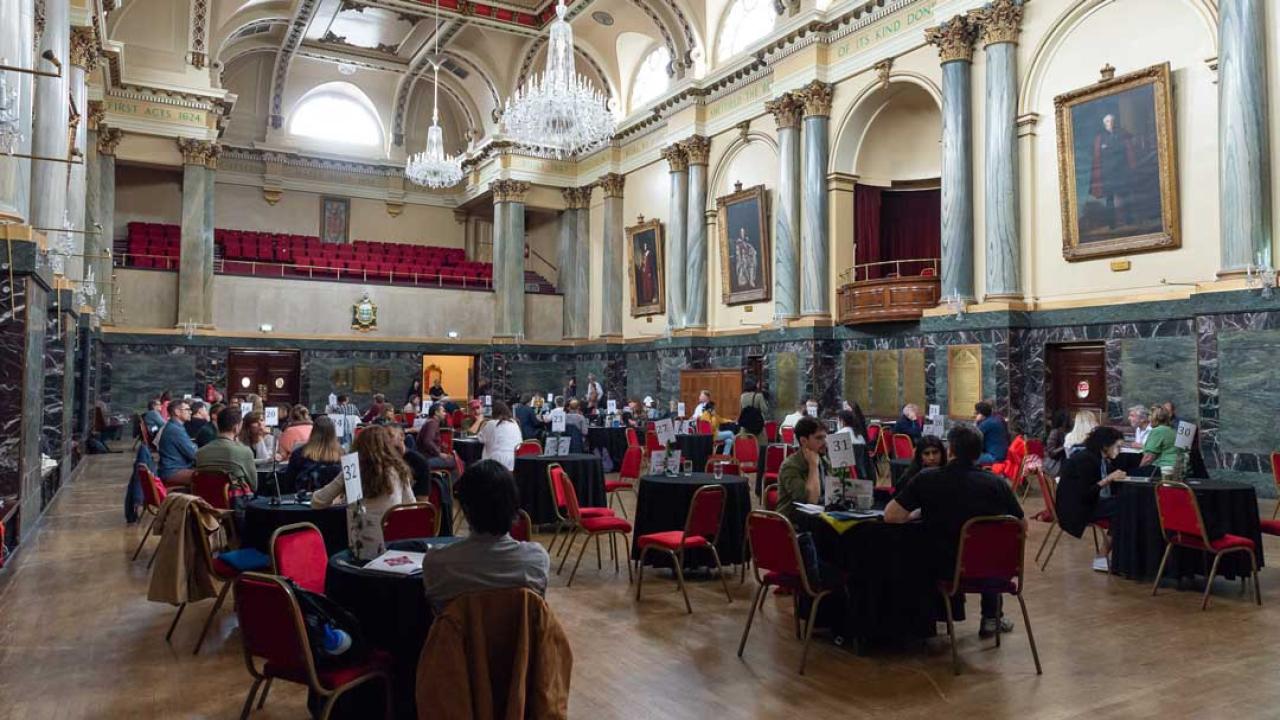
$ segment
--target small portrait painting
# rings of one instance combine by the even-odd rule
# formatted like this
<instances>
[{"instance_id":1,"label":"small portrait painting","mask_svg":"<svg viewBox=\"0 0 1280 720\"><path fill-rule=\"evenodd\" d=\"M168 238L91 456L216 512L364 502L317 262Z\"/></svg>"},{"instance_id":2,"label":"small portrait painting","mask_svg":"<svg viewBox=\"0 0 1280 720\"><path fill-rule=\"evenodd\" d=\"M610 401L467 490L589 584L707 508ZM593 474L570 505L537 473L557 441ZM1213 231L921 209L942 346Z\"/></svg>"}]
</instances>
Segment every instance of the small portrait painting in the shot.
<instances>
[{"instance_id":1,"label":"small portrait painting","mask_svg":"<svg viewBox=\"0 0 1280 720\"><path fill-rule=\"evenodd\" d=\"M641 217L637 225L627 228L629 263L629 281L631 292L631 312L633 317L665 313L664 292L664 280L663 235L661 222L657 220L646 221Z\"/></svg>"},{"instance_id":2,"label":"small portrait painting","mask_svg":"<svg viewBox=\"0 0 1280 720\"><path fill-rule=\"evenodd\" d=\"M767 190L762 184L745 190L738 183L733 193L717 200L720 243L722 294L725 304L732 305L769 300L771 296L771 258L767 220Z\"/></svg>"},{"instance_id":3,"label":"small portrait painting","mask_svg":"<svg viewBox=\"0 0 1280 720\"><path fill-rule=\"evenodd\" d=\"M320 227L319 235L322 242L331 243L347 243L349 239L350 211L350 202L349 198L321 197Z\"/></svg>"},{"instance_id":4,"label":"small portrait painting","mask_svg":"<svg viewBox=\"0 0 1280 720\"><path fill-rule=\"evenodd\" d=\"M1104 79L1095 85L1056 97L1064 235L1064 256L1070 260L1180 247L1175 152L1168 63L1119 77L1110 77L1110 68L1104 69Z\"/></svg>"}]
</instances>

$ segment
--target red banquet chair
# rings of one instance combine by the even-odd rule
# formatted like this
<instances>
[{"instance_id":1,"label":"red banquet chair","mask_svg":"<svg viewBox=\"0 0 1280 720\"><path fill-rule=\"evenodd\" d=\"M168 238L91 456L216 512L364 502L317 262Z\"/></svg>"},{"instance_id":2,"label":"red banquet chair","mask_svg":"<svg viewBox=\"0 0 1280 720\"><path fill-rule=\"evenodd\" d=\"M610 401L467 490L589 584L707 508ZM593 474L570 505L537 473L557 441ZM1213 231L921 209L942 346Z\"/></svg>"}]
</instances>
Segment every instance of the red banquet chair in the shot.
<instances>
[{"instance_id":1,"label":"red banquet chair","mask_svg":"<svg viewBox=\"0 0 1280 720\"><path fill-rule=\"evenodd\" d=\"M765 424L765 434L766 442L778 442L778 435L779 423L776 421L767 421Z\"/></svg>"},{"instance_id":2,"label":"red banquet chair","mask_svg":"<svg viewBox=\"0 0 1280 720\"><path fill-rule=\"evenodd\" d=\"M585 536L583 545L579 552L566 587L571 586L586 549L592 538L596 539L598 570L602 565L602 561L599 538L602 534L610 536L611 553L615 562L615 573L619 571L618 557L616 543L619 535L623 539L625 552L627 536L632 532L632 526L626 520L616 517L606 508L599 508L610 514L606 516L587 517L583 515L583 509L579 505L575 488L567 475L558 464L553 464L548 467L548 474L553 486L559 488L557 499L563 497L565 504L566 516L572 527L557 574L561 573L579 532ZM628 582L632 581L631 565L628 560Z\"/></svg>"},{"instance_id":3,"label":"red banquet chair","mask_svg":"<svg viewBox=\"0 0 1280 720\"><path fill-rule=\"evenodd\" d=\"M572 481L557 462L547 466L548 481L557 519L557 526L547 550L551 555L562 530L573 532L577 524L568 513L565 487L573 488ZM610 508L588 507L579 509L579 514L582 518L613 517L614 513ZM561 552L567 555L568 548L567 543L562 546ZM576 503L576 488L574 499Z\"/></svg>"},{"instance_id":4,"label":"red banquet chair","mask_svg":"<svg viewBox=\"0 0 1280 720\"><path fill-rule=\"evenodd\" d=\"M632 427L625 428L625 434L628 447L641 447L641 446L636 429Z\"/></svg>"},{"instance_id":5,"label":"red banquet chair","mask_svg":"<svg viewBox=\"0 0 1280 720\"><path fill-rule=\"evenodd\" d=\"M995 590L1016 597L1020 606L1037 674L1043 674L1026 605L1022 593L1024 585L1024 548L1026 533L1025 524L1020 519L1007 515L969 518L961 528L954 572L949 580L940 580L937 585L945 609L954 673L960 675L960 666L950 598L958 594L976 594ZM997 628L995 644L999 647L1001 634Z\"/></svg>"},{"instance_id":6,"label":"red banquet chair","mask_svg":"<svg viewBox=\"0 0 1280 720\"><path fill-rule=\"evenodd\" d=\"M1260 520L1260 528L1262 533L1273 535L1280 535L1280 520L1276 519L1280 516L1280 501L1276 505L1271 520L1264 519ZM1272 472L1274 481L1278 489L1280 489L1280 452L1273 452L1270 456Z\"/></svg>"},{"instance_id":7,"label":"red banquet chair","mask_svg":"<svg viewBox=\"0 0 1280 720\"><path fill-rule=\"evenodd\" d=\"M226 473L219 471L197 471L193 476L191 492L202 498L216 510L225 511L231 510L231 499L248 494L246 490L236 485Z\"/></svg>"},{"instance_id":8,"label":"red banquet chair","mask_svg":"<svg viewBox=\"0 0 1280 720\"><path fill-rule=\"evenodd\" d=\"M795 444L795 436L794 427L789 426L780 428L780 439L783 444L790 446Z\"/></svg>"},{"instance_id":9,"label":"red banquet chair","mask_svg":"<svg viewBox=\"0 0 1280 720\"><path fill-rule=\"evenodd\" d=\"M439 431L441 447L445 453L453 454L453 443L454 435L451 429L442 427Z\"/></svg>"},{"instance_id":10,"label":"red banquet chair","mask_svg":"<svg viewBox=\"0 0 1280 720\"><path fill-rule=\"evenodd\" d=\"M696 433L702 435L708 435L713 434L713 429L711 423L708 421L700 419L696 421Z\"/></svg>"},{"instance_id":11,"label":"red banquet chair","mask_svg":"<svg viewBox=\"0 0 1280 720\"><path fill-rule=\"evenodd\" d=\"M282 526L273 532L269 544L272 570L273 574L289 578L299 587L318 594L324 594L328 562L328 555L322 534L314 524L305 522Z\"/></svg>"},{"instance_id":12,"label":"red banquet chair","mask_svg":"<svg viewBox=\"0 0 1280 720\"><path fill-rule=\"evenodd\" d=\"M159 518L159 510L167 496L169 490L158 477L144 463L138 463L135 470L142 492L143 504L142 515L152 514L152 519L141 539L130 561L136 561L146 541L151 535ZM148 564L149 568L154 561L154 553Z\"/></svg>"},{"instance_id":13,"label":"red banquet chair","mask_svg":"<svg viewBox=\"0 0 1280 720\"><path fill-rule=\"evenodd\" d=\"M645 447L646 451L651 452L661 451L665 449L659 440L657 434L654 430L648 430L645 435Z\"/></svg>"},{"instance_id":14,"label":"red banquet chair","mask_svg":"<svg viewBox=\"0 0 1280 720\"><path fill-rule=\"evenodd\" d=\"M899 433L892 436L892 454L895 459L902 459L909 460L914 457L914 445L911 436Z\"/></svg>"},{"instance_id":15,"label":"red banquet chair","mask_svg":"<svg viewBox=\"0 0 1280 720\"><path fill-rule=\"evenodd\" d=\"M437 506L428 501L411 502L394 505L384 513L381 524L384 542L388 543L399 540L438 537L441 520Z\"/></svg>"},{"instance_id":16,"label":"red banquet chair","mask_svg":"<svg viewBox=\"0 0 1280 720\"><path fill-rule=\"evenodd\" d=\"M772 444L766 448L763 481L766 486L770 481L777 482L781 466L783 462L790 453L790 447L785 445Z\"/></svg>"},{"instance_id":17,"label":"red banquet chair","mask_svg":"<svg viewBox=\"0 0 1280 720\"><path fill-rule=\"evenodd\" d=\"M643 583L645 557L650 550L665 553L670 557L679 588L683 594L687 612L692 615L692 610L683 576L684 555L687 550L709 549L728 601L732 601L716 546L726 504L726 491L722 485L707 485L701 487L694 493L683 530L676 530L646 534L636 538L636 544L640 551L637 576L636 601L640 601Z\"/></svg>"},{"instance_id":18,"label":"red banquet chair","mask_svg":"<svg viewBox=\"0 0 1280 720\"><path fill-rule=\"evenodd\" d=\"M1207 534L1197 499L1192 488L1181 482L1161 481L1156 488L1156 503L1161 529L1166 545L1152 590L1152 595L1156 596L1171 550L1176 546L1213 554L1212 566L1207 575L1201 610L1206 610L1210 601L1213 580L1216 575L1221 558L1225 555L1236 552L1247 552L1251 562L1251 577L1254 587L1256 604L1261 605L1261 596L1258 581L1256 549L1252 539L1227 533L1217 540L1211 540Z\"/></svg>"},{"instance_id":19,"label":"red banquet chair","mask_svg":"<svg viewBox=\"0 0 1280 720\"><path fill-rule=\"evenodd\" d=\"M1059 524L1059 520L1056 510L1056 492L1054 482L1039 468L1028 472L1036 475L1045 504L1045 508L1036 516L1051 525L1042 541L1034 559L1038 563L1047 546L1048 552L1040 566L1042 572L1046 569L1058 542L1065 532ZM1096 553L1100 551L1100 546L1098 536L1098 530L1106 531L1110 527L1108 519L1098 519L1088 523L1092 533ZM1048 541L1052 538L1052 544Z\"/></svg>"},{"instance_id":20,"label":"red banquet chair","mask_svg":"<svg viewBox=\"0 0 1280 720\"><path fill-rule=\"evenodd\" d=\"M707 458L703 471L707 474L713 474L717 465L721 467L723 475L736 476L742 474L739 464L733 456L721 454L714 454Z\"/></svg>"},{"instance_id":21,"label":"red banquet chair","mask_svg":"<svg viewBox=\"0 0 1280 720\"><path fill-rule=\"evenodd\" d=\"M757 474L759 459L759 447L754 436L748 435L743 435L736 439L733 449L733 456L744 475L753 476Z\"/></svg>"},{"instance_id":22,"label":"red banquet chair","mask_svg":"<svg viewBox=\"0 0 1280 720\"><path fill-rule=\"evenodd\" d=\"M798 672L803 676L813 627L821 601L832 591L815 589L810 582L805 569L793 526L783 515L772 511L752 510L747 517L747 534L750 545L754 572L758 585L738 648L738 657L742 657L757 608L762 607L769 586L785 587L790 590L796 602L794 608L799 622L798 596L801 592L812 599L809 615L804 627L802 654Z\"/></svg>"},{"instance_id":23,"label":"red banquet chair","mask_svg":"<svg viewBox=\"0 0 1280 720\"><path fill-rule=\"evenodd\" d=\"M246 667L254 681L242 708L241 720L247 718L257 697L259 710L264 706L273 680L278 679L303 685L325 702L320 715L321 720L329 718L336 700L350 690L372 680L382 681L384 688L384 717L391 718L391 686L388 671L390 659L383 651L373 650L367 659L356 664L323 670L316 667L301 611L293 591L280 577L248 571L236 580L237 613L243 644ZM255 657L264 660L261 671L255 665Z\"/></svg>"},{"instance_id":24,"label":"red banquet chair","mask_svg":"<svg viewBox=\"0 0 1280 720\"><path fill-rule=\"evenodd\" d=\"M517 457L541 455L542 451L542 445L536 440L523 440L517 447L515 451L515 456Z\"/></svg>"},{"instance_id":25,"label":"red banquet chair","mask_svg":"<svg viewBox=\"0 0 1280 720\"><path fill-rule=\"evenodd\" d=\"M526 511L518 509L510 531L512 538L521 542L530 542L532 535L532 520Z\"/></svg>"},{"instance_id":26,"label":"red banquet chair","mask_svg":"<svg viewBox=\"0 0 1280 720\"><path fill-rule=\"evenodd\" d=\"M618 501L618 506L625 518L627 515L625 504L617 493L630 492L634 495L635 489L639 482L643 458L643 451L638 445L628 447L624 454L617 481L605 480L605 490L609 507L613 507L615 496Z\"/></svg>"}]
</instances>

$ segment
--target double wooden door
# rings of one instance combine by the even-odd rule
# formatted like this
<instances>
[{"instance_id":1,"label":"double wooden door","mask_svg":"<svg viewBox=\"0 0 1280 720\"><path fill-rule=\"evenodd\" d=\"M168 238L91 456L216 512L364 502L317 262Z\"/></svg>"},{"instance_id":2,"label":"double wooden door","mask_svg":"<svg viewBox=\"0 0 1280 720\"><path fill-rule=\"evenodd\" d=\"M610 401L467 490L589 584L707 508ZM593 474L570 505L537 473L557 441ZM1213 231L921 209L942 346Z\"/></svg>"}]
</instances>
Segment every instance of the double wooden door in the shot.
<instances>
[{"instance_id":1,"label":"double wooden door","mask_svg":"<svg viewBox=\"0 0 1280 720\"><path fill-rule=\"evenodd\" d=\"M256 394L267 404L295 404L299 402L300 352L294 351L230 350L228 354L228 388L225 396L231 401L242 402L251 394Z\"/></svg>"},{"instance_id":2,"label":"double wooden door","mask_svg":"<svg viewBox=\"0 0 1280 720\"><path fill-rule=\"evenodd\" d=\"M730 370L681 370L680 387L680 400L686 404L686 412L692 412L698 401L698 396L701 390L709 390L716 405L716 412L722 419L732 421L737 419L740 409L740 398L742 391L742 371L738 369Z\"/></svg>"},{"instance_id":3,"label":"double wooden door","mask_svg":"<svg viewBox=\"0 0 1280 720\"><path fill-rule=\"evenodd\" d=\"M1057 409L1064 409L1072 418L1078 410L1090 410L1096 413L1100 420L1106 418L1107 402L1105 348L1102 343L1075 343L1046 346L1046 422Z\"/></svg>"}]
</instances>

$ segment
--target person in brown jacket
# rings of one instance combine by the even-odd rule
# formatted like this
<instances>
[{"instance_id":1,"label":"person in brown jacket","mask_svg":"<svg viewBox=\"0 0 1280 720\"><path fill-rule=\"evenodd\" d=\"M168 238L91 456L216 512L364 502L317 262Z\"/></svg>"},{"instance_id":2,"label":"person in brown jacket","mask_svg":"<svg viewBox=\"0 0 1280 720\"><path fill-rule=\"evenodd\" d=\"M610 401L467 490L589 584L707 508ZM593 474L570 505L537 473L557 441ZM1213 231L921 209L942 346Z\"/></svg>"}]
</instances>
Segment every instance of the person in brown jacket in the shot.
<instances>
[{"instance_id":1,"label":"person in brown jacket","mask_svg":"<svg viewBox=\"0 0 1280 720\"><path fill-rule=\"evenodd\" d=\"M572 654L566 635L551 610L537 593L523 587L465 594L454 599L434 621L417 665L416 701L419 720L431 718L469 718L473 720L522 720L526 718L549 720L566 719L572 667Z\"/></svg>"}]
</instances>

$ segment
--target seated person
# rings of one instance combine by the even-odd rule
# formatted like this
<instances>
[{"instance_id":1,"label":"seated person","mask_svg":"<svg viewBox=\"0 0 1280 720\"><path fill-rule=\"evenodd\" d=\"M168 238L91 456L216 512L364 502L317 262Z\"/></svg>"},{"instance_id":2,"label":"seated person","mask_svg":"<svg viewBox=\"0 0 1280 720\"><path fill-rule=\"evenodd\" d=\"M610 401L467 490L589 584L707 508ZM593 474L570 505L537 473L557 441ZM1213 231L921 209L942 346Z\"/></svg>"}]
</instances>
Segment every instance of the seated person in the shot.
<instances>
[{"instance_id":1,"label":"seated person","mask_svg":"<svg viewBox=\"0 0 1280 720\"><path fill-rule=\"evenodd\" d=\"M734 435L730 430L719 430L722 420L716 412L716 406L713 400L708 399L703 406L703 410L699 419L709 424L711 429L711 433L715 440L724 443L723 454L731 455L733 451Z\"/></svg>"},{"instance_id":2,"label":"seated person","mask_svg":"<svg viewBox=\"0 0 1280 720\"><path fill-rule=\"evenodd\" d=\"M402 409L402 413L407 414L418 414L421 410L421 399L418 394L411 395Z\"/></svg>"},{"instance_id":3,"label":"seated person","mask_svg":"<svg viewBox=\"0 0 1280 720\"><path fill-rule=\"evenodd\" d=\"M457 483L456 493L471 533L458 542L429 549L423 561L423 578L425 593L435 612L439 613L449 601L462 594L482 590L526 587L540 594L545 594L549 571L549 555L539 543L515 541L508 533L520 506L519 492L511 472L493 460L483 460L469 467Z\"/></svg>"},{"instance_id":4,"label":"seated person","mask_svg":"<svg viewBox=\"0 0 1280 720\"><path fill-rule=\"evenodd\" d=\"M812 401L803 402L796 411L785 416L779 428L788 428L796 426L800 419L804 417L808 417L808 403Z\"/></svg>"},{"instance_id":5,"label":"seated person","mask_svg":"<svg viewBox=\"0 0 1280 720\"><path fill-rule=\"evenodd\" d=\"M911 438L913 444L920 441L923 431L923 425L918 406L913 403L909 403L903 407L900 416L891 428L894 434L902 434Z\"/></svg>"},{"instance_id":6,"label":"seated person","mask_svg":"<svg viewBox=\"0 0 1280 720\"><path fill-rule=\"evenodd\" d=\"M532 403L534 398L528 393L524 393L513 409L514 416L519 426L523 439L537 439L539 430L537 420L537 412Z\"/></svg>"},{"instance_id":7,"label":"seated person","mask_svg":"<svg viewBox=\"0 0 1280 720\"><path fill-rule=\"evenodd\" d=\"M428 393L431 399L436 402L440 401L442 397L446 394L441 384L441 380L436 377L430 387Z\"/></svg>"},{"instance_id":8,"label":"seated person","mask_svg":"<svg viewBox=\"0 0 1280 720\"><path fill-rule=\"evenodd\" d=\"M1085 440L1094 428L1098 426L1099 422L1097 414L1091 410L1078 410L1074 416L1071 430L1065 437L1063 441L1064 455L1068 456L1075 452L1076 448L1083 445Z\"/></svg>"},{"instance_id":9,"label":"seated person","mask_svg":"<svg viewBox=\"0 0 1280 720\"><path fill-rule=\"evenodd\" d=\"M337 404L330 410L334 414L356 416L360 416L361 414L357 406L351 402L349 396L345 394L339 394L337 397Z\"/></svg>"},{"instance_id":10,"label":"seated person","mask_svg":"<svg viewBox=\"0 0 1280 720\"><path fill-rule=\"evenodd\" d=\"M1162 406L1154 409L1151 418L1152 426L1142 447L1142 457L1139 468L1149 468L1145 474L1153 474L1175 466L1179 457L1184 451L1176 447L1176 432L1171 411Z\"/></svg>"},{"instance_id":11,"label":"seated person","mask_svg":"<svg viewBox=\"0 0 1280 720\"><path fill-rule=\"evenodd\" d=\"M944 463L946 458L946 449L941 439L932 435L924 435L915 446L915 452L912 460L908 467L900 477L892 483L896 493L900 490L924 470L941 467Z\"/></svg>"},{"instance_id":12,"label":"seated person","mask_svg":"<svg viewBox=\"0 0 1280 720\"><path fill-rule=\"evenodd\" d=\"M210 413L209 408L203 401L197 400L190 400L189 403L191 410L191 419L184 424L187 434L195 441L200 430L210 424Z\"/></svg>"},{"instance_id":13,"label":"seated person","mask_svg":"<svg viewBox=\"0 0 1280 720\"><path fill-rule=\"evenodd\" d=\"M1060 408L1053 413L1050 423L1050 428L1045 445L1045 455L1043 459L1043 470L1049 478L1056 478L1060 473L1061 464L1066 457L1065 441L1070 423L1070 419L1066 410Z\"/></svg>"},{"instance_id":14,"label":"seated person","mask_svg":"<svg viewBox=\"0 0 1280 720\"><path fill-rule=\"evenodd\" d=\"M701 418L706 404L711 402L711 395L709 390L700 390L698 397L698 401L688 418L695 420Z\"/></svg>"},{"instance_id":15,"label":"seated person","mask_svg":"<svg viewBox=\"0 0 1280 720\"><path fill-rule=\"evenodd\" d=\"M796 442L801 450L788 456L779 468L778 483L778 500L777 511L795 523L798 517L798 510L793 506L797 503L825 505L825 478L830 472L830 466L825 456L827 431L815 418L802 417L795 427Z\"/></svg>"},{"instance_id":16,"label":"seated person","mask_svg":"<svg viewBox=\"0 0 1280 720\"><path fill-rule=\"evenodd\" d=\"M306 405L297 404L290 409L288 425L280 435L277 447L277 459L282 460L288 459L295 448L305 443L311 435L313 423Z\"/></svg>"},{"instance_id":17,"label":"seated person","mask_svg":"<svg viewBox=\"0 0 1280 720\"><path fill-rule=\"evenodd\" d=\"M226 406L221 403L215 403L208 409L209 422L204 423L196 432L191 435L198 448L202 448L215 438L219 433L216 422L218 416Z\"/></svg>"},{"instance_id":18,"label":"seated person","mask_svg":"<svg viewBox=\"0 0 1280 720\"><path fill-rule=\"evenodd\" d=\"M445 450L442 444L440 434L441 428L447 424L445 410L443 404L437 403L432 406L427 419L419 430L417 436L416 450L426 459L428 466L431 470L449 470L452 477L456 475L457 466L453 455Z\"/></svg>"},{"instance_id":19,"label":"seated person","mask_svg":"<svg viewBox=\"0 0 1280 720\"><path fill-rule=\"evenodd\" d=\"M481 430L480 437L483 447L482 459L494 459L509 470L514 470L516 448L522 443L520 428L515 422L507 405L500 401L495 401L491 409L491 419Z\"/></svg>"},{"instance_id":20,"label":"seated person","mask_svg":"<svg viewBox=\"0 0 1280 720\"><path fill-rule=\"evenodd\" d=\"M159 458L157 474L167 486L181 485L189 486L193 478L197 447L185 429L185 422L191 418L190 406L186 400L175 400L170 402L168 410L171 419L162 427L157 443Z\"/></svg>"},{"instance_id":21,"label":"seated person","mask_svg":"<svg viewBox=\"0 0 1280 720\"><path fill-rule=\"evenodd\" d=\"M261 413L251 412L242 418L242 426L239 437L240 443L250 448L254 455L255 460L270 460L273 455L271 448L274 440L265 424Z\"/></svg>"},{"instance_id":22,"label":"seated person","mask_svg":"<svg viewBox=\"0 0 1280 720\"><path fill-rule=\"evenodd\" d=\"M340 474L342 449L337 440L336 431L332 422L327 416L320 416L313 421L311 433L307 441L292 452L281 479L284 486L309 491L323 486Z\"/></svg>"},{"instance_id":23,"label":"seated person","mask_svg":"<svg viewBox=\"0 0 1280 720\"><path fill-rule=\"evenodd\" d=\"M1106 426L1098 426L1090 433L1080 450L1073 454L1061 464L1055 504L1059 524L1063 530L1077 538L1081 537L1088 523L1111 518L1116 514L1116 502L1109 489L1110 483L1127 475L1122 469L1107 473L1108 463L1118 457L1124 436L1116 429ZM1109 530L1102 553L1094 559L1093 569L1103 572L1108 572L1108 559L1111 539Z\"/></svg>"},{"instance_id":24,"label":"seated person","mask_svg":"<svg viewBox=\"0 0 1280 720\"><path fill-rule=\"evenodd\" d=\"M1136 405L1129 408L1128 413L1128 421L1134 432L1133 447L1142 447L1151 431L1150 412L1144 405Z\"/></svg>"},{"instance_id":25,"label":"seated person","mask_svg":"<svg viewBox=\"0 0 1280 720\"><path fill-rule=\"evenodd\" d=\"M1007 515L1022 519L1024 513L1008 483L1003 479L978 467L977 463L983 452L984 439L980 433L969 427L957 426L948 433L951 459L944 467L923 471L897 493L885 510L885 522L903 523L921 517L936 549L934 560L936 578L951 578L954 574L960 531L965 522L973 517ZM980 638L1013 631L1013 622L1002 617L1002 595L999 591L982 592Z\"/></svg>"},{"instance_id":26,"label":"seated person","mask_svg":"<svg viewBox=\"0 0 1280 720\"><path fill-rule=\"evenodd\" d=\"M214 439L198 450L196 454L195 466L197 471L215 471L227 474L235 485L257 491L257 474L252 450L241 444L236 439L241 430L242 420L239 408L225 408L217 415L216 426L218 433Z\"/></svg>"},{"instance_id":27,"label":"seated person","mask_svg":"<svg viewBox=\"0 0 1280 720\"><path fill-rule=\"evenodd\" d=\"M565 419L566 425L566 430L570 427L576 427L580 436L585 437L588 430L588 422L586 418L582 413L582 403L575 398L569 401ZM576 451L580 453L580 449Z\"/></svg>"},{"instance_id":28,"label":"seated person","mask_svg":"<svg viewBox=\"0 0 1280 720\"><path fill-rule=\"evenodd\" d=\"M374 395L373 402L362 418L362 422L366 423L370 423L375 419L382 415L388 405L383 394L379 393Z\"/></svg>"},{"instance_id":29,"label":"seated person","mask_svg":"<svg viewBox=\"0 0 1280 720\"><path fill-rule=\"evenodd\" d=\"M994 412L992 404L988 401L981 401L975 404L975 421L983 440L983 451L978 460L978 464L986 465L1005 461L1010 443L1009 431L1004 419Z\"/></svg>"},{"instance_id":30,"label":"seated person","mask_svg":"<svg viewBox=\"0 0 1280 720\"><path fill-rule=\"evenodd\" d=\"M847 408L840 411L838 415L839 426L841 431L848 430L852 433L856 464L857 477L864 479L870 479L874 477L868 461L866 442L866 438L868 434L867 423L859 404L855 402L851 405L846 404Z\"/></svg>"},{"instance_id":31,"label":"seated person","mask_svg":"<svg viewBox=\"0 0 1280 720\"><path fill-rule=\"evenodd\" d=\"M160 402L157 398L148 401L147 409L142 418L142 421L145 426L150 437L154 439L156 434L165 425L166 420L162 415L160 411Z\"/></svg>"},{"instance_id":32,"label":"seated person","mask_svg":"<svg viewBox=\"0 0 1280 720\"><path fill-rule=\"evenodd\" d=\"M463 422L463 432L474 435L478 434L487 420L484 414L482 402L479 398L474 398L469 402L468 409L468 413Z\"/></svg>"},{"instance_id":33,"label":"seated person","mask_svg":"<svg viewBox=\"0 0 1280 720\"><path fill-rule=\"evenodd\" d=\"M359 512L355 503L347 504L349 540L355 557L361 560L372 560L385 551L382 532L382 518L385 512L395 505L412 502L416 499L411 486L413 473L396 448L391 430L383 426L371 426L361 431L354 441L353 450L359 454L360 476L364 512ZM322 508L345 502L345 487L343 478L339 475L314 493L310 502L313 508Z\"/></svg>"},{"instance_id":34,"label":"seated person","mask_svg":"<svg viewBox=\"0 0 1280 720\"><path fill-rule=\"evenodd\" d=\"M412 437L408 436L403 428L397 425L387 426L392 434L393 444L411 470L412 474L412 487L416 497L425 499L430 498L434 486L438 491L438 498L430 500L436 505L442 519L440 527L442 535L451 535L452 501L452 475L445 479L439 479L432 475L433 469L426 457L415 448L408 447L408 441L412 441Z\"/></svg>"}]
</instances>

